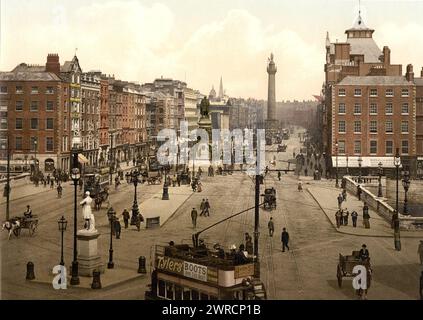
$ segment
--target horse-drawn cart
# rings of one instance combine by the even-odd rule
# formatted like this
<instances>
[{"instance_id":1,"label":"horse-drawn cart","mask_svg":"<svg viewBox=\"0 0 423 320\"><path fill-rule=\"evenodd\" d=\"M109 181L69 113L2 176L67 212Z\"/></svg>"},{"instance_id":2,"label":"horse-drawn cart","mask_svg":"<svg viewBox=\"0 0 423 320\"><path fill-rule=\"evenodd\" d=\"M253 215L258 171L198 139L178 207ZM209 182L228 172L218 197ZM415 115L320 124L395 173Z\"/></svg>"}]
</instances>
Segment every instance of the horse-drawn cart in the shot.
<instances>
[{"instance_id":1,"label":"horse-drawn cart","mask_svg":"<svg viewBox=\"0 0 423 320\"><path fill-rule=\"evenodd\" d=\"M261 195L264 196L264 208L265 210L269 210L276 209L276 191L273 187L271 188L266 188L264 194Z\"/></svg>"},{"instance_id":2,"label":"horse-drawn cart","mask_svg":"<svg viewBox=\"0 0 423 320\"><path fill-rule=\"evenodd\" d=\"M342 281L343 277L355 277L359 274L354 273L354 267L361 265L366 268L367 284L367 288L364 293L367 293L367 290L370 286L372 275L372 271L370 263L370 258L363 260L359 258L359 251L353 251L351 255L345 255L339 254L339 261L337 267L337 272L338 286L342 288ZM358 295L362 296L363 292L362 290L357 290Z\"/></svg>"},{"instance_id":3,"label":"horse-drawn cart","mask_svg":"<svg viewBox=\"0 0 423 320\"><path fill-rule=\"evenodd\" d=\"M15 228L13 232L16 237L19 237L22 229L28 229L30 237L31 236L33 236L37 228L38 224L38 219L37 215L33 215L32 217L16 217L16 220L19 221L19 227Z\"/></svg>"}]
</instances>

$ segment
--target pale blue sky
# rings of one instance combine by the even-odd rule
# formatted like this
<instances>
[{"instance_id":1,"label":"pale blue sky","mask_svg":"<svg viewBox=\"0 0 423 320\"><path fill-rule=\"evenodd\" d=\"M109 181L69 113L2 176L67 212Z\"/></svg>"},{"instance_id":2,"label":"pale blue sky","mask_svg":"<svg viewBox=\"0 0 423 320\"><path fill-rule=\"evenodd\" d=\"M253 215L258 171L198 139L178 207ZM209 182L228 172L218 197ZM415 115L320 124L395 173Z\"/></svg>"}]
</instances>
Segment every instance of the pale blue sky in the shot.
<instances>
[{"instance_id":1,"label":"pale blue sky","mask_svg":"<svg viewBox=\"0 0 423 320\"><path fill-rule=\"evenodd\" d=\"M141 82L150 81L162 75L186 80L191 87L208 93L213 83L216 87L222 74L227 93L231 96L266 98L267 90L266 59L273 50L278 68L276 90L277 99L308 99L319 92L323 80L324 48L325 35L328 30L332 40L345 41L344 31L352 25L357 15L359 1L341 0L300 0L292 1L270 0L161 0L1 0L1 46L0 69L5 72L21 62L44 64L47 53L58 52L62 62L71 59L76 46L83 70L99 69L123 79ZM417 75L423 65L423 47L421 35L423 31L423 1L394 1L368 0L362 2L362 16L367 26L375 29L374 37L380 48L387 44L391 49L393 63L413 63Z\"/></svg>"}]
</instances>

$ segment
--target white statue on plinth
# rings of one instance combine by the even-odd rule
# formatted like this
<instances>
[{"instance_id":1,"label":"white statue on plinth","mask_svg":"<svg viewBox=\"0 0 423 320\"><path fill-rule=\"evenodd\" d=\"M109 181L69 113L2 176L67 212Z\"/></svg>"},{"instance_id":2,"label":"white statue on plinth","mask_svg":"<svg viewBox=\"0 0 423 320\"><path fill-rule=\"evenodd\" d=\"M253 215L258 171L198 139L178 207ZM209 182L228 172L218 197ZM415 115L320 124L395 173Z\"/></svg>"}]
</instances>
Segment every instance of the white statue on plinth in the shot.
<instances>
[{"instance_id":1,"label":"white statue on plinth","mask_svg":"<svg viewBox=\"0 0 423 320\"><path fill-rule=\"evenodd\" d=\"M83 206L82 211L84 221L85 219L84 229L88 231L96 231L95 226L95 219L93 213L92 215L91 207L92 199L90 196L90 192L88 191L85 193L86 197L79 203Z\"/></svg>"}]
</instances>

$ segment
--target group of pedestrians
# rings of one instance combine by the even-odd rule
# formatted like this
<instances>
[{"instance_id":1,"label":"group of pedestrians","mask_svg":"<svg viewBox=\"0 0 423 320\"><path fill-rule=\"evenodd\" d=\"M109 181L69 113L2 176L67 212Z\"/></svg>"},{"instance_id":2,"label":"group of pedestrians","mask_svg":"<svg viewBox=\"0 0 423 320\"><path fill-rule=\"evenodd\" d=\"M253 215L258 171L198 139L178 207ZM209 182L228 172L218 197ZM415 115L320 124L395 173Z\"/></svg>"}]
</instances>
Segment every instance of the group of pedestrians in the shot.
<instances>
[{"instance_id":1,"label":"group of pedestrians","mask_svg":"<svg viewBox=\"0 0 423 320\"><path fill-rule=\"evenodd\" d=\"M346 186L343 178L341 187L343 187L343 192L338 195L337 199L338 205L338 209L335 214L336 225L338 229L342 226L347 226L349 221L349 217L351 214L351 220L354 228L358 227L357 226L358 213L355 210L350 213L347 208L343 208L343 203L347 201L347 195ZM366 229L370 229L370 217L368 204L364 203L362 211L363 211L363 225Z\"/></svg>"},{"instance_id":2,"label":"group of pedestrians","mask_svg":"<svg viewBox=\"0 0 423 320\"><path fill-rule=\"evenodd\" d=\"M208 199L202 199L202 201L200 205L200 211L201 209L200 216L210 217L210 203ZM194 207L191 212L191 216L193 227L194 228L196 228L197 222L198 212L196 208Z\"/></svg>"}]
</instances>

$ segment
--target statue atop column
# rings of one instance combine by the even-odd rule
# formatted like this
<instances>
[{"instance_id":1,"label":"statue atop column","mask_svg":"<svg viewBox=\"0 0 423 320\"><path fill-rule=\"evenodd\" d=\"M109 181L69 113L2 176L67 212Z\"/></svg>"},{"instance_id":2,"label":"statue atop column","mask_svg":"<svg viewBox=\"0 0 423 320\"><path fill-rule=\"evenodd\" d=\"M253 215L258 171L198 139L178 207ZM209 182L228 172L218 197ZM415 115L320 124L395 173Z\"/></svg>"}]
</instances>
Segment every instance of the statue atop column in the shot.
<instances>
[{"instance_id":1,"label":"statue atop column","mask_svg":"<svg viewBox=\"0 0 423 320\"><path fill-rule=\"evenodd\" d=\"M209 111L210 103L206 96L201 100L200 107L200 111L201 117L208 117L209 115Z\"/></svg>"}]
</instances>

